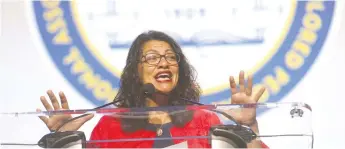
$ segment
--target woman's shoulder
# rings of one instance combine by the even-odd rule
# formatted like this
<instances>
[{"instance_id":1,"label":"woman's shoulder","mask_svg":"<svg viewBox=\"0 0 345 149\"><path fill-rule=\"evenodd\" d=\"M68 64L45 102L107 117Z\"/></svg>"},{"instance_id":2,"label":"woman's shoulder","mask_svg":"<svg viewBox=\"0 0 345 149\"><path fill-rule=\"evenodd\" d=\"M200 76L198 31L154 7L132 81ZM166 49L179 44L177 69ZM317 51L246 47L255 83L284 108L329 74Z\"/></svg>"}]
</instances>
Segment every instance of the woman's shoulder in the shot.
<instances>
[{"instance_id":1,"label":"woman's shoulder","mask_svg":"<svg viewBox=\"0 0 345 149\"><path fill-rule=\"evenodd\" d=\"M213 117L217 117L217 114L214 112L206 109L202 109L200 110L195 110L194 113L194 117L209 117L207 118Z\"/></svg>"},{"instance_id":2,"label":"woman's shoulder","mask_svg":"<svg viewBox=\"0 0 345 149\"><path fill-rule=\"evenodd\" d=\"M121 126L121 120L118 118L114 116L106 115L105 115L101 117L97 123L95 127L95 129L101 129L108 128L106 129L115 128L120 128Z\"/></svg>"}]
</instances>

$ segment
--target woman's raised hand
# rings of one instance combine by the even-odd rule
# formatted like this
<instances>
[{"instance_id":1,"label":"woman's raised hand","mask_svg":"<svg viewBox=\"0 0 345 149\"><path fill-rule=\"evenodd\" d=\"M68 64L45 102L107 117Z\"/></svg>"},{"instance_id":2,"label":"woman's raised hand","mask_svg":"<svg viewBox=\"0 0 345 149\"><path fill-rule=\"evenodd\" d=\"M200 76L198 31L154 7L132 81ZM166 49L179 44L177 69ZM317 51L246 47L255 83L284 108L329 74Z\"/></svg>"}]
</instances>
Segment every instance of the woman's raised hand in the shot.
<instances>
[{"instance_id":1,"label":"woman's raised hand","mask_svg":"<svg viewBox=\"0 0 345 149\"><path fill-rule=\"evenodd\" d=\"M40 99L43 105L47 111L62 110L69 110L69 107L67 99L64 93L63 92L59 92L59 96L61 104L59 102L57 98L51 90L48 90L47 93L49 97L51 103L48 102L45 96L41 96ZM68 114L60 114L56 115L52 115L48 117L46 116L39 116L39 117L46 125L49 129L51 131L57 131L57 129L67 121L73 118L72 117L72 116ZM79 129L83 124L92 118L93 118L93 115L89 115L82 117L67 123L62 127L58 130L61 131L75 131ZM41 109L37 109L36 111L42 111Z\"/></svg>"}]
</instances>

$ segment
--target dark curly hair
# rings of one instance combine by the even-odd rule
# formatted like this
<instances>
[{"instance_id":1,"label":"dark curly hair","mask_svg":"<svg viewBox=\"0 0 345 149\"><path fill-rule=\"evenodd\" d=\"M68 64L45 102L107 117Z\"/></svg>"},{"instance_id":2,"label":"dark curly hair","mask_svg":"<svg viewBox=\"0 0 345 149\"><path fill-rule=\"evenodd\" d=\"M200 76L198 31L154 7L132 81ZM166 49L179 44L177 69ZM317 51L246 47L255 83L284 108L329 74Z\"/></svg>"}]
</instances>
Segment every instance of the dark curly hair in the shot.
<instances>
[{"instance_id":1,"label":"dark curly hair","mask_svg":"<svg viewBox=\"0 0 345 149\"><path fill-rule=\"evenodd\" d=\"M120 87L118 93L115 98L115 100L124 100L115 106L123 108L138 108L145 107L145 96L142 90L143 85L140 79L138 69L138 65L141 60L142 50L142 46L147 42L153 40L164 41L168 43L172 48L174 52L180 56L180 60L178 64L179 68L179 78L176 86L173 90L169 95L169 106L176 106L192 104L181 99L187 99L199 102L201 92L199 86L196 82L196 72L194 68L189 64L187 59L183 53L180 46L178 44L173 38L166 34L162 32L158 31L149 31L141 34L134 40L129 50L126 62L126 65L121 76ZM133 131L137 130L143 127L147 123L147 119L142 120L126 119L122 118L123 130ZM173 114L175 115L170 115L172 119L172 123L178 126L183 126L187 122L191 120L194 112L189 111Z\"/></svg>"}]
</instances>

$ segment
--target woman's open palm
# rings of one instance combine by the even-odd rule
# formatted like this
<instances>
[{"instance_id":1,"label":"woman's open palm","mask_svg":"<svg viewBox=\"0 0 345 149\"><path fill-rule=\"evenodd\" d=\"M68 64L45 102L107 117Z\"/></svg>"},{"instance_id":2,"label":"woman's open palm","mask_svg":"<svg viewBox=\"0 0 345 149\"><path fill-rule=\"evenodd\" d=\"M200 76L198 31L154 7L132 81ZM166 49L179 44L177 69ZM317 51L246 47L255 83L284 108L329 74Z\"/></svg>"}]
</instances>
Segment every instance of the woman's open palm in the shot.
<instances>
[{"instance_id":1,"label":"woman's open palm","mask_svg":"<svg viewBox=\"0 0 345 149\"><path fill-rule=\"evenodd\" d=\"M48 102L44 96L41 96L40 99L43 105L47 111L60 110L69 110L69 107L67 99L63 92L59 92L60 102L61 100L61 106L53 92L50 90L48 90L47 93L50 99L51 103L52 104L48 103ZM72 116L68 114L61 114L57 115L52 115L48 117L44 116L39 116L39 117L46 125L49 129L51 131L57 131L57 129L67 121L73 118L72 117ZM87 116L79 118L75 120L65 124L59 131L75 131L79 129L86 121L90 120L93 116L94 115L87 115ZM37 109L37 111L42 111L41 109Z\"/></svg>"},{"instance_id":2,"label":"woman's open palm","mask_svg":"<svg viewBox=\"0 0 345 149\"><path fill-rule=\"evenodd\" d=\"M229 83L230 81L231 97L231 104L246 104L257 103L263 94L265 90L265 88L264 87L260 88L258 92L254 93L251 92L253 92L252 87L253 89L253 76L249 74L248 79L246 84L245 82L244 71L241 71L239 75L239 88L238 88L234 78L233 76L230 76ZM239 122L241 124L250 126L256 122L256 109L257 108L253 107L251 108L247 108L235 109L230 111L231 116L233 116L235 120Z\"/></svg>"}]
</instances>

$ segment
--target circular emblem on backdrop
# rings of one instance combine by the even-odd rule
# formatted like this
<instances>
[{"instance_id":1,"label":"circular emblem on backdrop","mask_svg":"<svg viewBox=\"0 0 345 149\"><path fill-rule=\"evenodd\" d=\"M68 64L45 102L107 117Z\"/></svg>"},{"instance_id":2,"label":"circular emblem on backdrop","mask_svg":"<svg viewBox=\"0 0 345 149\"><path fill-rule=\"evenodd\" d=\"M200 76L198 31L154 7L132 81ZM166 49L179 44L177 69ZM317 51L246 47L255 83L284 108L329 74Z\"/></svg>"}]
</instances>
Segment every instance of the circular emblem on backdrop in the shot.
<instances>
[{"instance_id":1,"label":"circular emblem on backdrop","mask_svg":"<svg viewBox=\"0 0 345 149\"><path fill-rule=\"evenodd\" d=\"M230 75L238 76L239 70L244 70L254 75L254 90L261 86L266 86L267 89L261 101L277 102L293 88L304 76L318 55L327 36L331 23L335 5L335 1L303 1L285 0L264 2L260 0L240 1L191 1L187 3L182 1L118 1L114 0L90 1L76 0L78 1L35 1L31 3L40 35L51 58L65 77L79 92L96 105L100 105L113 100L118 90L120 74L125 64L127 54L131 43L140 33L152 29L166 32L180 43L185 54L198 73L198 81L204 91L200 102L207 103L216 103L229 102L230 95L228 79Z\"/></svg>"}]
</instances>

